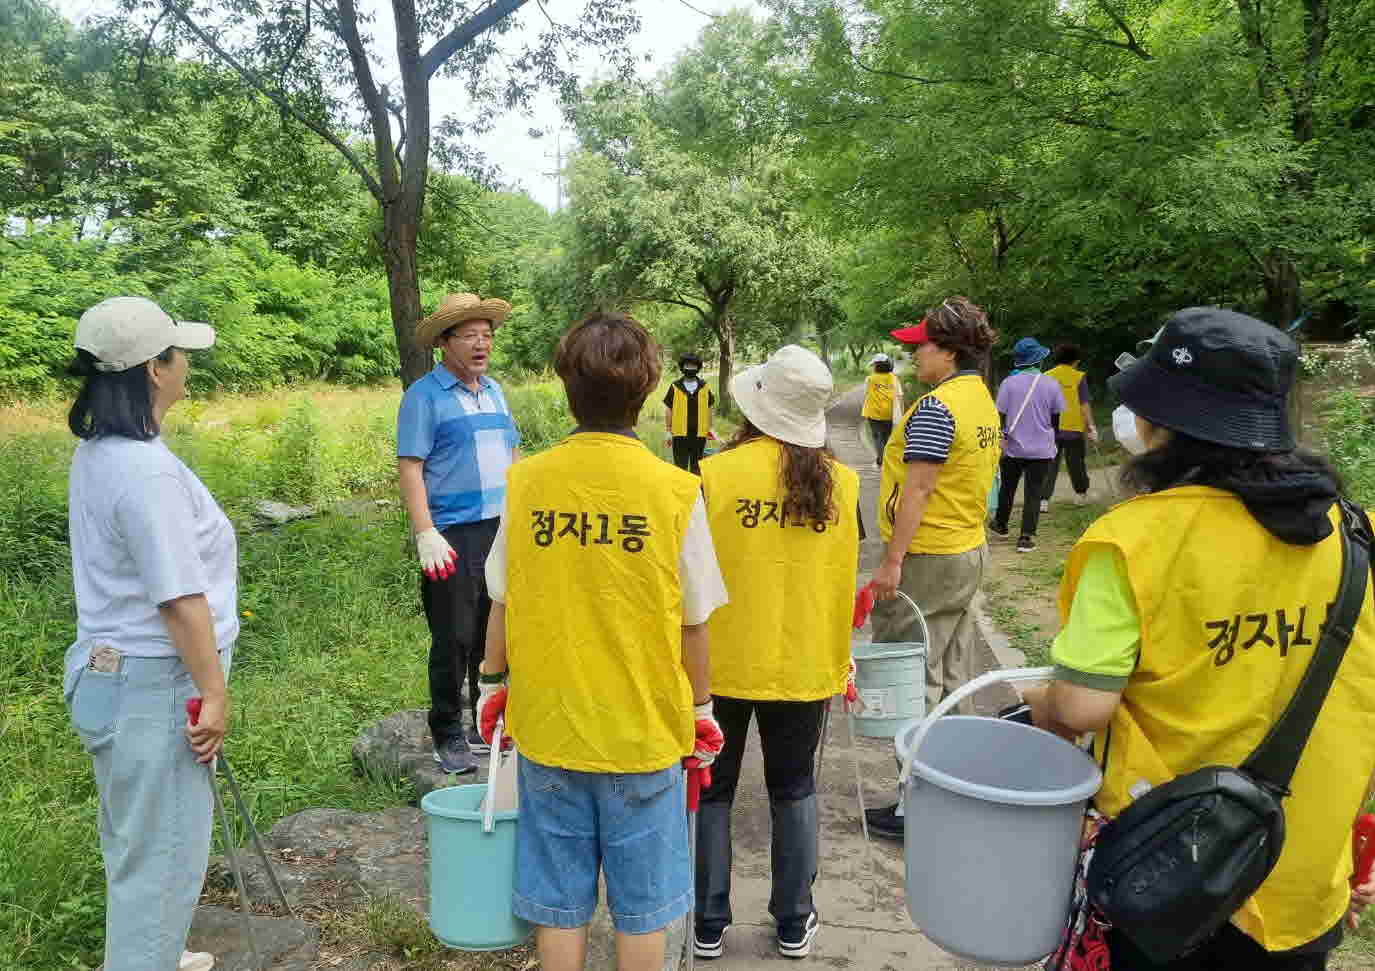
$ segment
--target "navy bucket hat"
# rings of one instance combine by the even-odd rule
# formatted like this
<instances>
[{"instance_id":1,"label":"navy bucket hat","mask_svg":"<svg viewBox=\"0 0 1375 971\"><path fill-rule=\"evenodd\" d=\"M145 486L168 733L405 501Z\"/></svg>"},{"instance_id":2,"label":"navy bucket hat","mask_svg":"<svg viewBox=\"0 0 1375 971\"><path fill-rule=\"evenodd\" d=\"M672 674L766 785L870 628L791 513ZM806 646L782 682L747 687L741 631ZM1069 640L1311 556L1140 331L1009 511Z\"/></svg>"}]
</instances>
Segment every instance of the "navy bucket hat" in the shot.
<instances>
[{"instance_id":1,"label":"navy bucket hat","mask_svg":"<svg viewBox=\"0 0 1375 971\"><path fill-rule=\"evenodd\" d=\"M1043 345L1036 339L1032 337L1024 337L1016 342L1013 348L1013 362L1015 367L1027 367L1039 363L1051 353L1049 348Z\"/></svg>"},{"instance_id":2,"label":"navy bucket hat","mask_svg":"<svg viewBox=\"0 0 1375 971\"><path fill-rule=\"evenodd\" d=\"M1177 312L1164 325L1145 355L1108 381L1109 386L1129 409L1152 423L1212 443L1258 452L1289 451L1296 446L1287 415L1287 396L1296 375L1298 350L1293 340L1275 327L1241 313L1213 307L1192 307Z\"/></svg>"}]
</instances>

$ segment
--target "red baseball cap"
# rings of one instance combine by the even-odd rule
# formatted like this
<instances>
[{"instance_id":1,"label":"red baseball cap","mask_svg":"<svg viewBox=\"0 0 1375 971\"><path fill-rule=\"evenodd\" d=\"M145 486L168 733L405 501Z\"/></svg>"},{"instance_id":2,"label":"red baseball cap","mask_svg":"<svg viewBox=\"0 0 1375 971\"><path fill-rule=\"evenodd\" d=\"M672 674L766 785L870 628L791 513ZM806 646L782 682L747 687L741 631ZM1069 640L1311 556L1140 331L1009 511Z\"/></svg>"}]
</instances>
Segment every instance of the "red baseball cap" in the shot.
<instances>
[{"instance_id":1,"label":"red baseball cap","mask_svg":"<svg viewBox=\"0 0 1375 971\"><path fill-rule=\"evenodd\" d=\"M924 317L919 324L891 331L891 335L899 342L906 345L919 345L930 341L927 330L927 321Z\"/></svg>"}]
</instances>

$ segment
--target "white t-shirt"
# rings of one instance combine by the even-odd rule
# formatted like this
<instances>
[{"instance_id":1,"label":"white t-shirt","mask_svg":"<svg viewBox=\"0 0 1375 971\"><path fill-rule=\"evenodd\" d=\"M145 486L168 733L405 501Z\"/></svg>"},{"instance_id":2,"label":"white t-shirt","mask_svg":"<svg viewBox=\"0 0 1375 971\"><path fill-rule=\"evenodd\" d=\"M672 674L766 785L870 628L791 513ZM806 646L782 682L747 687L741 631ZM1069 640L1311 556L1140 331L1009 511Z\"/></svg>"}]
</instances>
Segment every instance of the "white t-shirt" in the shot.
<instances>
[{"instance_id":1,"label":"white t-shirt","mask_svg":"<svg viewBox=\"0 0 1375 971\"><path fill-rule=\"evenodd\" d=\"M233 527L202 482L158 438L142 442L116 435L83 441L73 455L69 487L69 524L77 614L77 642L98 638L130 656L153 657L175 656L176 651L157 607L187 594L205 593L212 612L217 648L230 647L240 630L237 608L237 544Z\"/></svg>"},{"instance_id":2,"label":"white t-shirt","mask_svg":"<svg viewBox=\"0 0 1375 971\"><path fill-rule=\"evenodd\" d=\"M729 602L709 527L703 498L699 494L692 510L680 554L679 573L683 596L683 626L693 626L705 623L714 611ZM485 564L485 576L489 597L495 602L504 604L506 593L507 567L506 533L507 511L504 503L501 521Z\"/></svg>"}]
</instances>

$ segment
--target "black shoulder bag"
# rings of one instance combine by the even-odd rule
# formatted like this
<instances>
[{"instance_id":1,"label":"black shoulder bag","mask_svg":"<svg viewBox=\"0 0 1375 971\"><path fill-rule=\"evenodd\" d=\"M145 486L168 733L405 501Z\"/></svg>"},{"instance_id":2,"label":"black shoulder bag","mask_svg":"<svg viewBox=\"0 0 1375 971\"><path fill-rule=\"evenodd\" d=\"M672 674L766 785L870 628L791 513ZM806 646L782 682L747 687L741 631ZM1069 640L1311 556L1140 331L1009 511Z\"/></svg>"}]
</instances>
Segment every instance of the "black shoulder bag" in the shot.
<instances>
[{"instance_id":1,"label":"black shoulder bag","mask_svg":"<svg viewBox=\"0 0 1375 971\"><path fill-rule=\"evenodd\" d=\"M1371 529L1362 509L1340 499L1343 566L1337 596L1309 665L1293 698L1265 739L1240 767L1208 766L1152 788L1100 831L1087 876L1088 899L1094 908L1156 963L1168 963L1204 943L1256 892L1278 861L1285 837L1283 798L1356 627L1370 571Z\"/></svg>"}]
</instances>

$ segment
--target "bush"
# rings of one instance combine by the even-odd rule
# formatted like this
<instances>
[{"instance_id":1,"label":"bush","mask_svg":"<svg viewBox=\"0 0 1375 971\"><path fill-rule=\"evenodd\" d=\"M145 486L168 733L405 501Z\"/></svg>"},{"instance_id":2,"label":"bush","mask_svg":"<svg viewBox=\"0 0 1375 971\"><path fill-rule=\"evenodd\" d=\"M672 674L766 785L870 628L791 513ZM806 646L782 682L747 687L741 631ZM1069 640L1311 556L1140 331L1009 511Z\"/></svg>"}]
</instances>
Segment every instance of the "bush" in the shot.
<instances>
[{"instance_id":1,"label":"bush","mask_svg":"<svg viewBox=\"0 0 1375 971\"><path fill-rule=\"evenodd\" d=\"M545 381L504 389L505 396L522 437L522 450L527 453L547 448L568 435L576 425L568 407L562 384L556 380Z\"/></svg>"},{"instance_id":2,"label":"bush","mask_svg":"<svg viewBox=\"0 0 1375 971\"><path fill-rule=\"evenodd\" d=\"M1375 409L1369 399L1361 397L1356 390L1348 388L1334 392L1324 400L1322 415L1322 431L1325 448L1344 479L1348 494L1365 508L1375 507L1375 440L1371 434L1372 424L1375 420Z\"/></svg>"}]
</instances>

